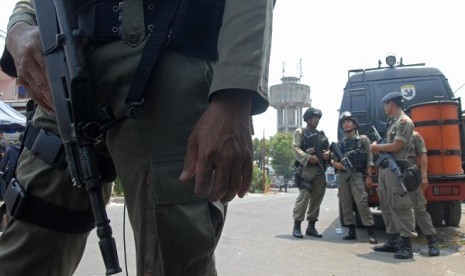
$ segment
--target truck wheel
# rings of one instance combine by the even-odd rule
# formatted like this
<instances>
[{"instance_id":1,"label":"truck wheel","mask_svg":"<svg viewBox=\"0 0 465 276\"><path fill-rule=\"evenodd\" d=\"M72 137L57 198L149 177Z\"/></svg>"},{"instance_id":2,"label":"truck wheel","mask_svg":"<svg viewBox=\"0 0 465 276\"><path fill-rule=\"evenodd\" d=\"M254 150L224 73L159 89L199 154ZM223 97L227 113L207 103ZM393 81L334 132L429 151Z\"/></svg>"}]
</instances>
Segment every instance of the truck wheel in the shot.
<instances>
[{"instance_id":1,"label":"truck wheel","mask_svg":"<svg viewBox=\"0 0 465 276\"><path fill-rule=\"evenodd\" d=\"M441 226L443 221L444 215L444 207L442 203L434 202L432 203L428 203L427 206L427 211L430 213L433 225L436 226Z\"/></svg>"},{"instance_id":2,"label":"truck wheel","mask_svg":"<svg viewBox=\"0 0 465 276\"><path fill-rule=\"evenodd\" d=\"M445 209L444 212L444 220L447 226L459 226L461 218L461 202L459 201L452 201L447 204Z\"/></svg>"}]
</instances>

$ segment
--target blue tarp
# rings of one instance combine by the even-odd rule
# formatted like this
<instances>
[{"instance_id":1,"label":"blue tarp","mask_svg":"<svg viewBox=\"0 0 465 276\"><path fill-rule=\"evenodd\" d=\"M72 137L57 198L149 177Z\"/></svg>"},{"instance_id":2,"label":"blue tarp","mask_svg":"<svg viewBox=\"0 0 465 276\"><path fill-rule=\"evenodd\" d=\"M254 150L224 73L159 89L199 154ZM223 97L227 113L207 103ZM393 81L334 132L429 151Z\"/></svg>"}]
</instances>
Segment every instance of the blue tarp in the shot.
<instances>
[{"instance_id":1,"label":"blue tarp","mask_svg":"<svg viewBox=\"0 0 465 276\"><path fill-rule=\"evenodd\" d=\"M4 132L11 132L22 131L25 129L26 121L26 117L16 110L2 101L0 101L0 129Z\"/></svg>"}]
</instances>

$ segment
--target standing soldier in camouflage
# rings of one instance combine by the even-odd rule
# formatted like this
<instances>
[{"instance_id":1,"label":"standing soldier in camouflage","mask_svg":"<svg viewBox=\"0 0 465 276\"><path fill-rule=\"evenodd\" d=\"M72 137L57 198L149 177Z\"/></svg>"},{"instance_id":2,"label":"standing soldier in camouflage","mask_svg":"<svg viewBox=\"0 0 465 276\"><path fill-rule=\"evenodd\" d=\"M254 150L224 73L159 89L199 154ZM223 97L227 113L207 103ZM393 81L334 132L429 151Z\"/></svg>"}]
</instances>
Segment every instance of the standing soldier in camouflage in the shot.
<instances>
[{"instance_id":1,"label":"standing soldier in camouflage","mask_svg":"<svg viewBox=\"0 0 465 276\"><path fill-rule=\"evenodd\" d=\"M298 184L300 192L296 200L293 212L294 223L293 236L297 238L303 238L301 231L301 223L304 219L307 211L308 226L306 230L306 235L322 238L322 235L315 229L315 224L318 219L320 207L322 201L326 190L325 172L330 155L328 150L329 144L328 140L323 131L319 131L316 129L322 114L321 110L314 108L308 108L302 117L307 124L305 128L299 128L294 132L293 141L294 153L296 160L296 164L300 173L300 180Z\"/></svg>"},{"instance_id":2,"label":"standing soldier in camouflage","mask_svg":"<svg viewBox=\"0 0 465 276\"><path fill-rule=\"evenodd\" d=\"M375 245L377 241L373 227L374 223L373 216L368 205L368 194L365 188L371 188L372 184L372 178L373 156L370 150L370 141L366 135L358 135L356 131L358 124L357 120L352 116L351 112L346 111L340 115L339 126L345 133L345 137L338 142L338 146L341 151L350 161L353 167L353 172L347 172L342 163L337 160L332 163L337 170L339 183L339 189L338 194L340 205L342 209L342 215L344 224L348 226L349 230L347 234L343 236L343 240L356 240L355 219L353 207L355 203L363 225L368 229L368 242Z\"/></svg>"},{"instance_id":3,"label":"standing soldier in camouflage","mask_svg":"<svg viewBox=\"0 0 465 276\"><path fill-rule=\"evenodd\" d=\"M395 252L394 258L401 259L409 259L413 258L413 253L411 243L411 239L417 236L415 229L415 220L412 201L408 195L403 184L397 177L386 159L379 165L379 188L380 206L388 237L387 241L383 246L374 246L374 251L383 252ZM381 99L384 104L384 111L388 115L386 137L386 143L380 144L374 142L371 146L371 150L376 154L380 152L386 152L391 153L401 172L403 173L407 165L407 153L412 139L413 129L413 121L403 112L402 107L403 98L401 92L390 92ZM398 241L399 234L401 238L400 243Z\"/></svg>"},{"instance_id":4,"label":"standing soldier in camouflage","mask_svg":"<svg viewBox=\"0 0 465 276\"><path fill-rule=\"evenodd\" d=\"M416 164L421 168L421 185L419 185L418 189L409 193L411 199L413 204L416 222L422 233L427 237L428 243L428 256L436 256L440 255L440 250L437 243L436 236L436 231L432 223L431 217L426 208L427 201L422 192L427 189L429 185L427 175L427 151L424 140L420 133L414 131L411 145L410 146L408 157L408 162L409 166Z\"/></svg>"}]
</instances>

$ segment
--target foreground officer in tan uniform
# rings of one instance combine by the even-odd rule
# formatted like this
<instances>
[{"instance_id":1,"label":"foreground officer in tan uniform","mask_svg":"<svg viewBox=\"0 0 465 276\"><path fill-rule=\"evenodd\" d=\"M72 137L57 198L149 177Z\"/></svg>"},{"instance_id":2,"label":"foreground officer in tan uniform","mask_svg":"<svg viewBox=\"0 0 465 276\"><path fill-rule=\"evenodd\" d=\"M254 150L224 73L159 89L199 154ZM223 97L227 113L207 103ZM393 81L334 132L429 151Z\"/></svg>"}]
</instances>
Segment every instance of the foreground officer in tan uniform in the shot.
<instances>
[{"instance_id":1,"label":"foreground officer in tan uniform","mask_svg":"<svg viewBox=\"0 0 465 276\"><path fill-rule=\"evenodd\" d=\"M306 230L306 235L313 236L320 238L323 236L315 229L315 224L319 216L320 206L326 190L325 170L330 157L328 149L329 145L328 140L323 131L319 131L316 129L322 116L321 110L314 108L308 108L302 117L307 124L305 128L299 128L294 132L293 141L293 145L294 155L300 171L299 192L293 211L294 226L293 231L293 236L299 238L303 238L301 231L301 223L304 219L307 211L306 219L308 220L308 226Z\"/></svg>"},{"instance_id":2,"label":"foreground officer in tan uniform","mask_svg":"<svg viewBox=\"0 0 465 276\"><path fill-rule=\"evenodd\" d=\"M429 250L428 253L429 256L436 256L440 255L440 250L437 243L436 236L436 230L433 225L431 217L426 208L427 201L423 192L428 188L427 165L428 167L427 152L424 140L420 133L414 131L412 142L409 149L408 160L409 166L416 164L421 168L421 185L419 185L418 189L409 193L411 199L413 204L415 217L416 222L422 233L427 237Z\"/></svg>"},{"instance_id":3,"label":"foreground officer in tan uniform","mask_svg":"<svg viewBox=\"0 0 465 276\"><path fill-rule=\"evenodd\" d=\"M411 239L417 236L415 229L415 220L412 202L406 191L397 177L387 162L383 162L379 168L379 189L380 205L384 222L386 226L386 231L388 235L388 241L383 245L374 247L374 251L389 252L395 252L394 257L398 259L409 259L413 258L413 253L411 243ZM386 137L386 144L379 144L375 142L371 145L371 149L374 153L387 152L392 154L402 174L407 166L407 152L412 139L413 129L413 123L409 117L403 112L402 107L403 96L398 92L390 92L382 98L385 112L388 115ZM401 238L400 244L397 243L399 233Z\"/></svg>"},{"instance_id":4,"label":"foreground officer in tan uniform","mask_svg":"<svg viewBox=\"0 0 465 276\"><path fill-rule=\"evenodd\" d=\"M150 76L139 118L127 120L108 131L106 141L118 175L122 182L131 225L134 231L137 261L137 275L216 275L214 252L223 227L226 203L236 196L242 197L248 190L252 173L252 150L250 116L265 111L267 107L267 82L273 0L214 0L208 1L181 1L181 8L175 20L170 42L162 53ZM144 25L144 11L146 15L158 5L149 1L129 0L124 2L124 9L118 10L118 1L102 7L116 13L116 22L120 19L121 26L109 26L109 31L122 27L121 36L107 40L103 37L95 44L90 38L87 52L97 105L111 104L116 115L126 114L127 106L124 101L138 64L148 30L153 29ZM10 223L0 238L0 275L34 275L55 276L72 275L78 265L84 250L89 232L69 233L52 230L56 225L40 226L32 221L35 217L25 217ZM6 45L15 60L19 83L25 86L29 94L39 105L31 124L56 135L57 130L32 1L19 1L10 20ZM85 189L73 190L66 167L48 164L29 148L24 150L20 157L17 178L29 197L38 198L51 204L54 209L89 211L89 202ZM86 1L88 10L99 13L100 8L91 8L100 1ZM96 20L105 20L94 26L105 26L106 18L95 16Z\"/></svg>"},{"instance_id":5,"label":"foreground officer in tan uniform","mask_svg":"<svg viewBox=\"0 0 465 276\"><path fill-rule=\"evenodd\" d=\"M377 244L376 236L373 228L374 222L373 216L368 205L368 194L365 188L371 188L372 183L372 178L373 156L370 149L370 141L366 135L358 135L356 131L358 124L357 120L352 116L351 112L346 111L341 113L339 121L339 127L343 129L345 137L337 143L342 154L346 156L352 165L354 170L350 173L346 171L342 163L337 161L332 163L337 170L339 185L338 195L343 217L344 224L348 226L349 230L347 234L343 237L343 240L352 240L356 239L355 222L356 224L353 208L354 202L359 213L363 226L367 227L368 235L368 242L371 244Z\"/></svg>"}]
</instances>

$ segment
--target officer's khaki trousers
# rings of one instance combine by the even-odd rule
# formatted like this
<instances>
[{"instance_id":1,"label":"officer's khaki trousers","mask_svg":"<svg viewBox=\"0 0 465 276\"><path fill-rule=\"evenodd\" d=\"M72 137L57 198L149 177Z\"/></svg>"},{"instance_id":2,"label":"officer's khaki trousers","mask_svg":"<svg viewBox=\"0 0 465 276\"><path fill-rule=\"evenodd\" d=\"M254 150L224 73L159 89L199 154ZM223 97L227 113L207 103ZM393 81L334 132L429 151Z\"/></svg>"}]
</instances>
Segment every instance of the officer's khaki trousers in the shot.
<instances>
[{"instance_id":1,"label":"officer's khaki trousers","mask_svg":"<svg viewBox=\"0 0 465 276\"><path fill-rule=\"evenodd\" d=\"M415 219L417 224L420 229L422 234L427 235L431 235L436 234L436 230L433 226L431 216L428 212L426 208L427 200L423 194L422 189L421 183L418 188L414 191L409 193L409 195L412 201L414 209Z\"/></svg>"},{"instance_id":2,"label":"officer's khaki trousers","mask_svg":"<svg viewBox=\"0 0 465 276\"><path fill-rule=\"evenodd\" d=\"M389 168L379 168L379 182L380 186L378 191L380 200L380 205L384 222L386 226L386 232L389 234L394 234L398 233L402 237L416 237L417 235L415 228L415 220L412 202L409 196L404 191L399 180L397 178L394 172Z\"/></svg>"},{"instance_id":3,"label":"officer's khaki trousers","mask_svg":"<svg viewBox=\"0 0 465 276\"><path fill-rule=\"evenodd\" d=\"M345 172L339 172L338 175L339 184L338 193L339 201L341 205L343 218L345 225L355 225L356 222L354 214L353 205L355 203L361 219L363 226L370 226L374 225L374 221L373 216L368 206L368 195L366 191L363 177L362 173L353 173L354 179L350 178L350 174Z\"/></svg>"},{"instance_id":4,"label":"officer's khaki trousers","mask_svg":"<svg viewBox=\"0 0 465 276\"><path fill-rule=\"evenodd\" d=\"M306 189L300 189L299 195L296 199L295 204L293 211L293 220L303 221L305 217L305 213L307 212L306 219L310 221L317 221L319 216L320 206L323 199L326 191L326 187L325 174L321 173L317 174L304 168L303 173L303 177L312 183L311 186L312 186L310 191Z\"/></svg>"},{"instance_id":5,"label":"officer's khaki trousers","mask_svg":"<svg viewBox=\"0 0 465 276\"><path fill-rule=\"evenodd\" d=\"M210 67L203 61L173 53L166 53L162 57L148 84L145 101L138 118L125 121L108 132L107 143L115 164L118 175L122 180L129 217L135 238L137 261L137 275L216 275L213 252L220 236L224 220L224 206L193 195L194 182L181 183L177 180L182 170L188 136L208 103ZM80 260L84 250L88 234L65 234L44 229L25 220L11 222L0 238L0 275L30 275L57 276L72 275ZM116 42L97 49L92 53L90 66L94 79L95 94L99 102L112 104L117 117L126 114L128 108L124 101L136 67L143 44L133 49L122 42ZM84 189L77 191L72 188L67 171L51 167L26 150L20 157L18 180L28 193L71 209L89 209L89 202ZM57 129L53 116L46 114L39 109L33 120L34 124L56 133ZM111 185L105 185L107 200ZM118 252L122 264L123 252ZM98 275L104 271L94 271ZM113 227L113 231L122 231Z\"/></svg>"}]
</instances>

